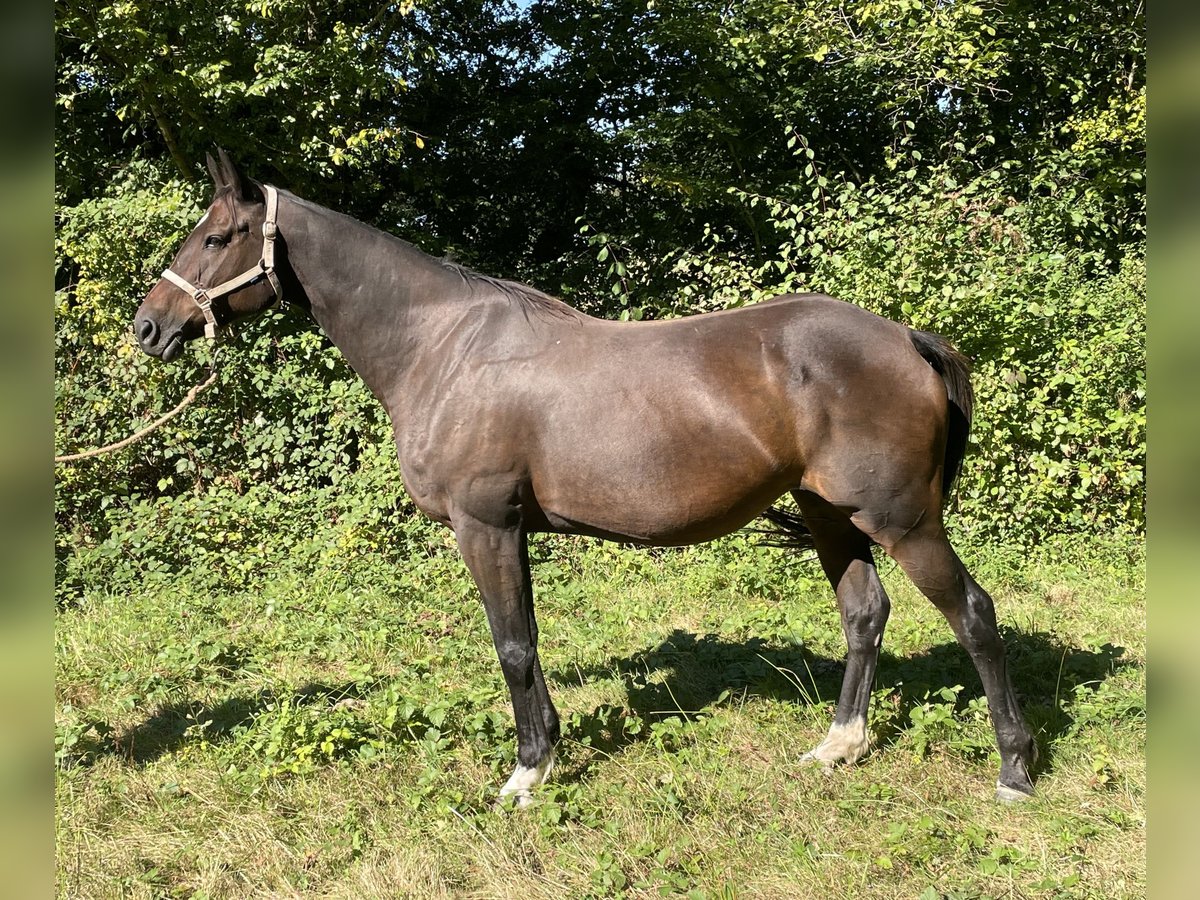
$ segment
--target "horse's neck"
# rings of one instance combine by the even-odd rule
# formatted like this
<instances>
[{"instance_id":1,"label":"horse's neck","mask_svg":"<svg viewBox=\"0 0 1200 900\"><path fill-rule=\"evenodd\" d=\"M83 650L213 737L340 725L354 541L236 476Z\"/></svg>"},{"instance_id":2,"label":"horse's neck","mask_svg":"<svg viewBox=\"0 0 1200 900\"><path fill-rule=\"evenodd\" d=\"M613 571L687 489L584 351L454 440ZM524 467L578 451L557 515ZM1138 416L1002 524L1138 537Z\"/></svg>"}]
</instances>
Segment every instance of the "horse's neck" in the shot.
<instances>
[{"instance_id":1,"label":"horse's neck","mask_svg":"<svg viewBox=\"0 0 1200 900\"><path fill-rule=\"evenodd\" d=\"M289 195L289 207L281 217L281 231L287 228L288 260L306 296L311 315L380 400L396 395L398 385L410 369L420 364L421 343L429 341L432 323L446 318L443 302L452 292L458 277L432 258L399 239L350 218ZM294 220L290 229L285 216Z\"/></svg>"}]
</instances>

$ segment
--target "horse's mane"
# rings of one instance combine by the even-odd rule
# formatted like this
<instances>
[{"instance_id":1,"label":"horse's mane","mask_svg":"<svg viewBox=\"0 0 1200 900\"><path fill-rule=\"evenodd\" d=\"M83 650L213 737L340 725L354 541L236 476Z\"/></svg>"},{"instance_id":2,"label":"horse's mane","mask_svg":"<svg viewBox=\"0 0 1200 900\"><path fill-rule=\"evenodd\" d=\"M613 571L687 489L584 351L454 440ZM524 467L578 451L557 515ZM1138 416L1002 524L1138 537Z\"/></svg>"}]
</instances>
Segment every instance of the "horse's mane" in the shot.
<instances>
[{"instance_id":1,"label":"horse's mane","mask_svg":"<svg viewBox=\"0 0 1200 900\"><path fill-rule=\"evenodd\" d=\"M440 260L442 267L458 275L468 286L475 287L480 286L489 288L518 303L523 311L547 316L569 318L579 317L583 314L561 300L530 286L511 280L484 275L449 260Z\"/></svg>"}]
</instances>

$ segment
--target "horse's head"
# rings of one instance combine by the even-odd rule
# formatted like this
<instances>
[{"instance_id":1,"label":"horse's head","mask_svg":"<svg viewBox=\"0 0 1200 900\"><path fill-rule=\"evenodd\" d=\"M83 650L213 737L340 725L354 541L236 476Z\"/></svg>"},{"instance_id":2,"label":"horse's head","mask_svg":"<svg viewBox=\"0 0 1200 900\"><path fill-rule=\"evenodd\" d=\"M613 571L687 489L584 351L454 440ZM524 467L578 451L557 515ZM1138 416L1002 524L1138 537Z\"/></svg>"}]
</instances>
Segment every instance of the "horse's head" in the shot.
<instances>
[{"instance_id":1,"label":"horse's head","mask_svg":"<svg viewBox=\"0 0 1200 900\"><path fill-rule=\"evenodd\" d=\"M274 190L242 177L225 151L219 149L217 161L209 154L206 161L216 189L210 206L177 253L168 270L146 296L134 317L134 332L144 352L169 362L181 353L185 342L207 333L214 337L217 327L268 308L279 300L281 291L274 269Z\"/></svg>"}]
</instances>

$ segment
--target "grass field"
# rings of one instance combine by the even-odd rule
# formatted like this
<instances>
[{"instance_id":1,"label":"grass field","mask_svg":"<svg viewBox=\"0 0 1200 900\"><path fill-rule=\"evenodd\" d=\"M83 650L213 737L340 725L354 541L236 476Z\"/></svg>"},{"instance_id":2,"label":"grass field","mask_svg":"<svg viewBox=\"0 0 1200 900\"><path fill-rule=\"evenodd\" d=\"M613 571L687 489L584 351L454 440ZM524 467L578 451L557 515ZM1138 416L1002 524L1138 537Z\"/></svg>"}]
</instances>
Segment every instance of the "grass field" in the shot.
<instances>
[{"instance_id":1,"label":"grass field","mask_svg":"<svg viewBox=\"0 0 1200 900\"><path fill-rule=\"evenodd\" d=\"M872 711L873 751L860 765L827 773L798 763L829 726L845 648L831 594L813 562L756 547L743 535L703 548L653 553L564 538L539 540L534 549L542 659L565 729L555 776L526 811L498 810L493 799L515 760L511 716L481 607L448 542L389 574L354 560L322 572L282 570L242 591L213 591L199 574L88 589L59 611L57 631L57 887L61 897L661 897L1137 897L1145 895L1145 586L1141 546L1058 542L1031 553L992 548L962 554L997 601L1015 683L1043 753L1035 800L1015 807L991 799L999 763L976 674L937 613L887 561L880 566L893 603Z\"/></svg>"}]
</instances>

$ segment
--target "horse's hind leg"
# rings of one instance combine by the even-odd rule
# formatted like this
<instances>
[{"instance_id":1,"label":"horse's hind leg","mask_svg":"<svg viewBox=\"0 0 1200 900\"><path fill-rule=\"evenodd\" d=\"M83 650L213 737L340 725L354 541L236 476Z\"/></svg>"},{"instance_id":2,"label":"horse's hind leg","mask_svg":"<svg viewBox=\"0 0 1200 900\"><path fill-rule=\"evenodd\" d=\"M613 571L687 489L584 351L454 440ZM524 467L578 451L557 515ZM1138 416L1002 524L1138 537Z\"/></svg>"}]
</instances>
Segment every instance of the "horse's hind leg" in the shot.
<instances>
[{"instance_id":1,"label":"horse's hind leg","mask_svg":"<svg viewBox=\"0 0 1200 900\"><path fill-rule=\"evenodd\" d=\"M974 580L950 545L938 516L922 523L887 549L917 586L946 617L960 644L967 650L983 682L1002 762L997 788L997 799L1008 801L1024 799L1033 793L1030 771L1037 760L1037 747L1024 720L1007 671L1005 648L998 631L992 598Z\"/></svg>"},{"instance_id":2,"label":"horse's hind leg","mask_svg":"<svg viewBox=\"0 0 1200 900\"><path fill-rule=\"evenodd\" d=\"M803 758L827 765L856 762L868 749L867 717L876 667L884 629L890 610L890 603L876 571L868 538L856 528L846 515L815 495L796 491L795 496L810 530L823 568L835 591L848 648L844 677L833 722L825 739Z\"/></svg>"}]
</instances>

